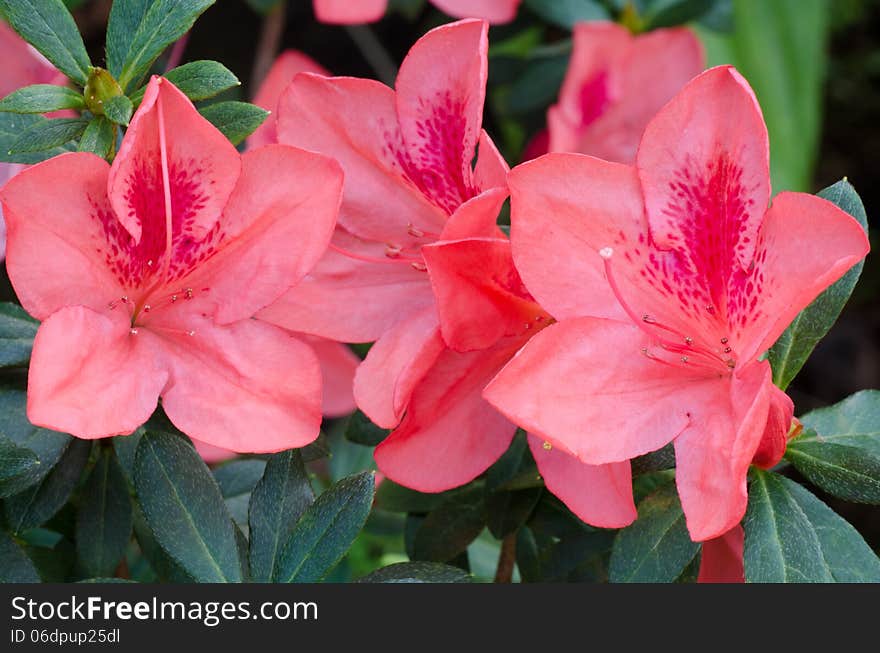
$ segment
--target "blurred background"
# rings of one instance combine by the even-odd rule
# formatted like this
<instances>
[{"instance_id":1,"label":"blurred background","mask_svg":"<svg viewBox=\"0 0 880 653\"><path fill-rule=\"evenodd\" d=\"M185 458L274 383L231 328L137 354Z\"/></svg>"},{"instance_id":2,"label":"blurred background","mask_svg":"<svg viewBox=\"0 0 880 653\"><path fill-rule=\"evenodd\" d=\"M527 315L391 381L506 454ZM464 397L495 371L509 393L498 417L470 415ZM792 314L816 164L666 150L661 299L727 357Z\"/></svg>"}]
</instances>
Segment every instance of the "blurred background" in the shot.
<instances>
[{"instance_id":1,"label":"blurred background","mask_svg":"<svg viewBox=\"0 0 880 653\"><path fill-rule=\"evenodd\" d=\"M757 92L771 136L771 162L774 191L789 190L816 192L846 176L863 198L869 221L877 225L873 208L880 206L880 169L873 155L880 151L880 0L523 0L514 21L490 29L489 85L484 124L511 166L520 162L528 142L545 128L547 108L555 103L571 51L571 24L576 20L615 20L636 31L686 24L697 32L706 50L709 64L733 63ZM384 18L368 25L328 25L316 21L310 0L220 0L195 24L181 60L216 59L232 70L244 84L220 99L251 99L274 56L285 49L301 50L336 75L372 77L392 84L396 69L411 45L429 29L452 19L424 0L391 0ZM860 389L880 387L880 258L869 256L855 293L837 323L789 388L798 414L838 401ZM103 61L104 32L110 0L69 0L94 62ZM876 508L843 503L810 488L855 525L875 549L880 548L880 523ZM335 437L332 423L327 432L341 442L329 464L334 478L371 465L370 450ZM382 545L383 524L373 524L374 539L365 541L338 574L375 567L376 556L394 556L394 546ZM3 299L13 299L7 279L3 278ZM880 245L876 227L871 240L875 251ZM387 524L387 533L399 533L399 524Z\"/></svg>"}]
</instances>

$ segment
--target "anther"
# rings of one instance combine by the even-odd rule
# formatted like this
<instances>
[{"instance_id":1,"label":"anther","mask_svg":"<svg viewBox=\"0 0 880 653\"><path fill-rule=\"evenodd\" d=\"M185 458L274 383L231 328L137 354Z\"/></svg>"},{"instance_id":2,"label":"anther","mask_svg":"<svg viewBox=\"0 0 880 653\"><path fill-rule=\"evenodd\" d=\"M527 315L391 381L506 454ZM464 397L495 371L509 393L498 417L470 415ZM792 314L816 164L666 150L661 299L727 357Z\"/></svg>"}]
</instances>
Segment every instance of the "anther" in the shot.
<instances>
[{"instance_id":1,"label":"anther","mask_svg":"<svg viewBox=\"0 0 880 653\"><path fill-rule=\"evenodd\" d=\"M396 258L401 255L402 249L400 246L390 245L386 245L385 252L385 256L389 258Z\"/></svg>"},{"instance_id":2,"label":"anther","mask_svg":"<svg viewBox=\"0 0 880 653\"><path fill-rule=\"evenodd\" d=\"M706 311L712 314L715 312L715 307L711 305L706 305L705 307Z\"/></svg>"},{"instance_id":3,"label":"anther","mask_svg":"<svg viewBox=\"0 0 880 653\"><path fill-rule=\"evenodd\" d=\"M642 317L642 321L652 324L656 322L656 319L651 316L647 314L643 314Z\"/></svg>"},{"instance_id":4,"label":"anther","mask_svg":"<svg viewBox=\"0 0 880 653\"><path fill-rule=\"evenodd\" d=\"M720 339L721 344L727 344L729 340L728 339L727 337L724 337Z\"/></svg>"},{"instance_id":5,"label":"anther","mask_svg":"<svg viewBox=\"0 0 880 653\"><path fill-rule=\"evenodd\" d=\"M687 345L691 345L693 342L693 338L689 336L685 336L684 341Z\"/></svg>"},{"instance_id":6,"label":"anther","mask_svg":"<svg viewBox=\"0 0 880 653\"><path fill-rule=\"evenodd\" d=\"M408 234L416 238L421 238L425 236L425 232L417 228L410 223L407 228Z\"/></svg>"},{"instance_id":7,"label":"anther","mask_svg":"<svg viewBox=\"0 0 880 653\"><path fill-rule=\"evenodd\" d=\"M416 261L412 261L411 264L412 268L418 271L426 271L427 269L426 265L424 263Z\"/></svg>"},{"instance_id":8,"label":"anther","mask_svg":"<svg viewBox=\"0 0 880 653\"><path fill-rule=\"evenodd\" d=\"M184 294L185 298L188 300L192 299L194 295L192 288L186 288Z\"/></svg>"},{"instance_id":9,"label":"anther","mask_svg":"<svg viewBox=\"0 0 880 653\"><path fill-rule=\"evenodd\" d=\"M151 308L151 306L147 304L145 306L144 304L143 312L145 313L150 312Z\"/></svg>"},{"instance_id":10,"label":"anther","mask_svg":"<svg viewBox=\"0 0 880 653\"><path fill-rule=\"evenodd\" d=\"M605 247L600 249L598 253L604 259L610 259L613 255L613 248L609 247Z\"/></svg>"},{"instance_id":11,"label":"anther","mask_svg":"<svg viewBox=\"0 0 880 653\"><path fill-rule=\"evenodd\" d=\"M131 328L130 331L130 335L137 335L138 333L138 329L136 328Z\"/></svg>"},{"instance_id":12,"label":"anther","mask_svg":"<svg viewBox=\"0 0 880 653\"><path fill-rule=\"evenodd\" d=\"M544 441L542 447L545 451L549 451L552 450L552 444L548 441Z\"/></svg>"},{"instance_id":13,"label":"anther","mask_svg":"<svg viewBox=\"0 0 880 653\"><path fill-rule=\"evenodd\" d=\"M195 331L194 330L190 330L186 332L187 335L191 337L195 335Z\"/></svg>"},{"instance_id":14,"label":"anther","mask_svg":"<svg viewBox=\"0 0 880 653\"><path fill-rule=\"evenodd\" d=\"M730 347L725 347L723 350L724 353L730 353L732 350L732 348Z\"/></svg>"},{"instance_id":15,"label":"anther","mask_svg":"<svg viewBox=\"0 0 880 653\"><path fill-rule=\"evenodd\" d=\"M689 361L689 357L685 355L686 356L682 356L680 359L682 363L686 363Z\"/></svg>"},{"instance_id":16,"label":"anther","mask_svg":"<svg viewBox=\"0 0 880 653\"><path fill-rule=\"evenodd\" d=\"M726 362L728 368L732 369L736 367L736 363L737 362L732 359L728 359Z\"/></svg>"},{"instance_id":17,"label":"anther","mask_svg":"<svg viewBox=\"0 0 880 653\"><path fill-rule=\"evenodd\" d=\"M171 302L173 303L177 301L178 299L178 295L176 294L172 294L171 297Z\"/></svg>"}]
</instances>

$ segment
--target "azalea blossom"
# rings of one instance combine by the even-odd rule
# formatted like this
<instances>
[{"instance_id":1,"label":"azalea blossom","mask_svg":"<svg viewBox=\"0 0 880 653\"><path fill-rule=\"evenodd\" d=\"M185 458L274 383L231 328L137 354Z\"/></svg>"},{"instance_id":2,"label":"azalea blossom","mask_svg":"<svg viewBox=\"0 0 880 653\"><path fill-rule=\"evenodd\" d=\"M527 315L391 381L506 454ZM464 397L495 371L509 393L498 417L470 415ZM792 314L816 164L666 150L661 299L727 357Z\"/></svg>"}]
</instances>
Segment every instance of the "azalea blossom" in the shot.
<instances>
[{"instance_id":1,"label":"azalea blossom","mask_svg":"<svg viewBox=\"0 0 880 653\"><path fill-rule=\"evenodd\" d=\"M783 191L770 203L768 136L760 108L748 84L733 67L716 67L695 78L648 124L633 167L576 154L549 154L511 171L513 258L528 290L558 322L535 336L486 388L485 397L512 420L561 451L592 465L626 461L674 442L677 484L691 537L697 542L722 536L739 523L747 506L746 474L752 460L769 466L781 457L791 420L792 402L771 383L770 364L760 358L804 307L868 253L867 235L853 218L820 197Z\"/></svg>"},{"instance_id":2,"label":"azalea blossom","mask_svg":"<svg viewBox=\"0 0 880 653\"><path fill-rule=\"evenodd\" d=\"M130 433L152 415L160 396L166 414L178 428L199 441L241 452L269 452L305 445L319 434L321 393L319 365L310 347L285 331L250 318L306 274L323 253L334 226L342 180L338 165L325 157L286 146L269 146L241 155L169 81L153 77L112 165L89 153L66 153L21 172L0 192L9 228L7 271L24 309L42 322L35 339L29 374L27 413L31 423L88 439Z\"/></svg>"},{"instance_id":3,"label":"azalea blossom","mask_svg":"<svg viewBox=\"0 0 880 653\"><path fill-rule=\"evenodd\" d=\"M388 0L312 0L316 17L321 22L335 24L354 24L374 22L382 18L387 8ZM461 18L482 18L494 24L510 22L514 19L521 0L430 0L433 5L450 16Z\"/></svg>"},{"instance_id":4,"label":"azalea blossom","mask_svg":"<svg viewBox=\"0 0 880 653\"><path fill-rule=\"evenodd\" d=\"M643 132L649 121L685 84L702 71L705 65L702 48L695 34L687 28L659 29L636 36L619 24L598 21L577 24L574 29L572 53L557 103L548 110L547 123L549 138L548 146L550 152L578 152L621 163L632 163Z\"/></svg>"},{"instance_id":5,"label":"azalea blossom","mask_svg":"<svg viewBox=\"0 0 880 653\"><path fill-rule=\"evenodd\" d=\"M35 84L54 84L63 85L66 81L66 77L56 69L40 54L22 39L0 18L0 58L3 62L3 66L0 70L0 99L22 87ZM0 188L24 167L18 164L0 163ZM6 242L6 229L1 208L0 210L0 259L5 258Z\"/></svg>"},{"instance_id":6,"label":"azalea blossom","mask_svg":"<svg viewBox=\"0 0 880 653\"><path fill-rule=\"evenodd\" d=\"M745 535L743 527L737 523L732 529L716 538L703 542L698 577L698 583L745 583L744 564L743 560Z\"/></svg>"}]
</instances>

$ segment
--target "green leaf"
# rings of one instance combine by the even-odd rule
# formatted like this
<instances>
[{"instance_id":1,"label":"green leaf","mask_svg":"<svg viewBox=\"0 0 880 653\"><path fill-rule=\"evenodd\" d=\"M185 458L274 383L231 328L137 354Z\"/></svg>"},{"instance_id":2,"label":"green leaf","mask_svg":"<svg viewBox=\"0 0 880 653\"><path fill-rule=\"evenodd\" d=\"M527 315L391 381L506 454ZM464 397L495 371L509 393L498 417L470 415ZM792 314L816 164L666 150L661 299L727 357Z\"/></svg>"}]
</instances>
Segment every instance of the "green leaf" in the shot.
<instances>
[{"instance_id":1,"label":"green leaf","mask_svg":"<svg viewBox=\"0 0 880 653\"><path fill-rule=\"evenodd\" d=\"M28 449L18 446L8 438L0 435L0 494L6 495L21 491L32 484L31 480L38 472L40 461L34 453Z\"/></svg>"},{"instance_id":2,"label":"green leaf","mask_svg":"<svg viewBox=\"0 0 880 653\"><path fill-rule=\"evenodd\" d=\"M519 430L505 453L486 471L486 486L488 491L494 491L499 489L518 475L525 468L532 472L537 473L535 464L529 452L527 437L523 431Z\"/></svg>"},{"instance_id":3,"label":"green leaf","mask_svg":"<svg viewBox=\"0 0 880 653\"><path fill-rule=\"evenodd\" d=\"M289 450L274 455L269 460L262 478L252 492L248 514L248 521L250 530L249 556L252 579L257 582L268 582L273 579L283 546L290 536L297 522L315 499L302 458L298 451Z\"/></svg>"},{"instance_id":4,"label":"green leaf","mask_svg":"<svg viewBox=\"0 0 880 653\"><path fill-rule=\"evenodd\" d=\"M84 440L74 440L67 448L57 465L37 484L18 494L8 497L4 502L7 521L13 532L20 532L27 529L42 525L58 512L67 501L81 477L89 457L92 442Z\"/></svg>"},{"instance_id":5,"label":"green leaf","mask_svg":"<svg viewBox=\"0 0 880 653\"><path fill-rule=\"evenodd\" d=\"M528 62L522 74L511 86L506 101L506 110L513 114L522 114L538 110L543 110L555 101L567 70L569 56L567 54L548 57L536 58Z\"/></svg>"},{"instance_id":6,"label":"green leaf","mask_svg":"<svg viewBox=\"0 0 880 653\"><path fill-rule=\"evenodd\" d=\"M119 125L128 125L133 112L133 105L131 100L127 97L123 95L118 95L108 99L103 106L105 116L112 122Z\"/></svg>"},{"instance_id":7,"label":"green leaf","mask_svg":"<svg viewBox=\"0 0 880 653\"><path fill-rule=\"evenodd\" d=\"M70 13L61 0L0 0L0 11L14 30L46 57L57 68L69 78L82 86L86 83L90 65L90 61L77 27Z\"/></svg>"},{"instance_id":8,"label":"green leaf","mask_svg":"<svg viewBox=\"0 0 880 653\"><path fill-rule=\"evenodd\" d=\"M837 404L812 411L799 418L808 431L794 442L806 442L815 441L855 447L876 458L880 458L880 390L863 390L852 395Z\"/></svg>"},{"instance_id":9,"label":"green leaf","mask_svg":"<svg viewBox=\"0 0 880 653\"><path fill-rule=\"evenodd\" d=\"M114 77L118 79L121 73L130 49L134 35L145 18L147 12L155 0L114 0L111 6L108 22L106 40L106 56L107 68Z\"/></svg>"},{"instance_id":10,"label":"green leaf","mask_svg":"<svg viewBox=\"0 0 880 653\"><path fill-rule=\"evenodd\" d=\"M650 5L644 17L649 29L655 29L678 26L700 18L710 12L718 0L654 0Z\"/></svg>"},{"instance_id":11,"label":"green leaf","mask_svg":"<svg viewBox=\"0 0 880 653\"><path fill-rule=\"evenodd\" d=\"M451 491L440 493L421 493L397 484L389 479L385 479L378 488L376 502L382 509L394 512L419 513L426 513L439 508L445 500L454 495L457 491Z\"/></svg>"},{"instance_id":12,"label":"green leaf","mask_svg":"<svg viewBox=\"0 0 880 653\"><path fill-rule=\"evenodd\" d=\"M601 3L595 0L525 0L525 5L542 19L565 29L572 29L575 23L582 21L609 20L610 18L607 10Z\"/></svg>"},{"instance_id":13,"label":"green leaf","mask_svg":"<svg viewBox=\"0 0 880 653\"><path fill-rule=\"evenodd\" d=\"M243 458L227 462L213 469L213 474L228 508L236 524L246 530L248 519L248 507L252 491L263 475L266 465L266 461L258 458Z\"/></svg>"},{"instance_id":14,"label":"green leaf","mask_svg":"<svg viewBox=\"0 0 880 653\"><path fill-rule=\"evenodd\" d=\"M778 190L808 191L812 185L813 171L818 151L824 78L826 72L829 29L829 3L825 0L774 0L770 2L758 2L754 0L733 0L734 31L727 36L705 30L698 31L707 51L709 65L733 64L751 84L761 105L770 136L772 186Z\"/></svg>"},{"instance_id":15,"label":"green leaf","mask_svg":"<svg viewBox=\"0 0 880 653\"><path fill-rule=\"evenodd\" d=\"M0 305L0 367L27 365L30 358L33 342L39 323L32 318L18 305L2 301Z\"/></svg>"},{"instance_id":16,"label":"green leaf","mask_svg":"<svg viewBox=\"0 0 880 653\"><path fill-rule=\"evenodd\" d=\"M113 124L107 119L103 117L97 117L90 122L83 134L78 147L78 151L94 153L102 158L107 158L115 144L116 131Z\"/></svg>"},{"instance_id":17,"label":"green leaf","mask_svg":"<svg viewBox=\"0 0 880 653\"><path fill-rule=\"evenodd\" d=\"M383 567L361 578L356 582L363 583L463 583L470 582L470 577L464 570L448 565L431 562L402 562Z\"/></svg>"},{"instance_id":18,"label":"green leaf","mask_svg":"<svg viewBox=\"0 0 880 653\"><path fill-rule=\"evenodd\" d=\"M0 434L14 445L31 452L36 456L40 464L30 467L27 473L10 478L0 478L0 499L20 492L44 479L59 461L73 439L68 435L33 426L26 417L26 395L25 391L3 388L0 391Z\"/></svg>"},{"instance_id":19,"label":"green leaf","mask_svg":"<svg viewBox=\"0 0 880 653\"><path fill-rule=\"evenodd\" d=\"M111 576L124 554L130 539L132 530L132 508L126 479L111 447L103 447L97 462L90 475L77 510L76 525L76 545L79 564L85 575L94 577Z\"/></svg>"},{"instance_id":20,"label":"green leaf","mask_svg":"<svg viewBox=\"0 0 880 653\"><path fill-rule=\"evenodd\" d=\"M853 527L800 485L775 473L755 469L749 487L749 504L743 524L745 531L744 563L746 582L880 582L880 561Z\"/></svg>"},{"instance_id":21,"label":"green leaf","mask_svg":"<svg viewBox=\"0 0 880 653\"><path fill-rule=\"evenodd\" d=\"M118 22L118 27L114 26L112 37L108 26L108 65L125 92L130 91L141 80L157 57L171 44L188 31L196 20L216 0L155 0L146 8L145 3L133 0L122 3L128 6L120 9L118 17L114 20L111 15L111 25ZM110 41L114 41L112 62L110 58ZM119 70L119 58L123 62ZM123 40L127 41L128 47L123 44ZM137 30L131 30L136 24Z\"/></svg>"},{"instance_id":22,"label":"green leaf","mask_svg":"<svg viewBox=\"0 0 880 653\"><path fill-rule=\"evenodd\" d=\"M140 506L134 504L133 527L136 539L144 557L148 562L151 568L160 579L175 583L193 583L197 581L161 547L147 523Z\"/></svg>"},{"instance_id":23,"label":"green leaf","mask_svg":"<svg viewBox=\"0 0 880 653\"><path fill-rule=\"evenodd\" d=\"M365 415L360 410L356 410L347 420L345 434L345 438L354 443L366 446L373 447L379 444L386 438L390 431L377 426Z\"/></svg>"},{"instance_id":24,"label":"green leaf","mask_svg":"<svg viewBox=\"0 0 880 653\"><path fill-rule=\"evenodd\" d=\"M8 533L0 531L0 583L40 583L40 578L34 565L29 558Z\"/></svg>"},{"instance_id":25,"label":"green leaf","mask_svg":"<svg viewBox=\"0 0 880 653\"><path fill-rule=\"evenodd\" d=\"M675 453L673 444L671 443L658 450L637 457L632 460L632 472L633 476L638 476L644 474L675 468Z\"/></svg>"},{"instance_id":26,"label":"green leaf","mask_svg":"<svg viewBox=\"0 0 880 653\"><path fill-rule=\"evenodd\" d=\"M671 582L678 578L699 551L700 545L692 541L689 535L675 484L669 482L641 501L638 506L638 518L633 524L619 531L614 543L610 560L609 577L612 582Z\"/></svg>"},{"instance_id":27,"label":"green leaf","mask_svg":"<svg viewBox=\"0 0 880 653\"><path fill-rule=\"evenodd\" d=\"M605 579L600 577L602 572L597 573L597 567L601 568L603 559L611 548L614 541L614 532L599 530L587 530L570 533L541 552L539 566L542 582L558 582L583 579L584 575L593 582Z\"/></svg>"},{"instance_id":28,"label":"green leaf","mask_svg":"<svg viewBox=\"0 0 880 653\"><path fill-rule=\"evenodd\" d=\"M25 114L39 114L66 109L81 110L85 107L83 95L69 88L51 84L35 84L18 89L0 100L0 111Z\"/></svg>"},{"instance_id":29,"label":"green leaf","mask_svg":"<svg viewBox=\"0 0 880 653\"><path fill-rule=\"evenodd\" d=\"M440 507L429 514L419 527L415 535L413 558L420 560L427 560L439 562L447 562L465 550L470 543L480 534L487 522L487 508L484 489L479 485L473 485L461 491L443 503Z\"/></svg>"},{"instance_id":30,"label":"green leaf","mask_svg":"<svg viewBox=\"0 0 880 653\"><path fill-rule=\"evenodd\" d=\"M134 483L145 519L160 545L173 558L198 582L241 582L241 570L232 519L216 482L205 464L192 446L181 437L161 432L147 432L142 436L137 449L134 468Z\"/></svg>"},{"instance_id":31,"label":"green leaf","mask_svg":"<svg viewBox=\"0 0 880 653\"><path fill-rule=\"evenodd\" d=\"M200 109L200 113L230 140L236 146L257 129L269 115L268 111L249 103L236 101L226 101L216 103L204 108Z\"/></svg>"},{"instance_id":32,"label":"green leaf","mask_svg":"<svg viewBox=\"0 0 880 653\"><path fill-rule=\"evenodd\" d=\"M88 126L89 120L82 118L58 118L35 123L26 128L11 145L9 149L10 154L16 154L37 152L54 149L80 137Z\"/></svg>"},{"instance_id":33,"label":"green leaf","mask_svg":"<svg viewBox=\"0 0 880 653\"><path fill-rule=\"evenodd\" d=\"M48 120L42 116L30 114L17 114L0 112L0 161L10 163L32 164L37 163L70 150L58 147L38 152L15 154L11 154L10 150L23 132L33 128L39 124L47 124Z\"/></svg>"},{"instance_id":34,"label":"green leaf","mask_svg":"<svg viewBox=\"0 0 880 653\"><path fill-rule=\"evenodd\" d=\"M274 581L279 582L315 582L321 580L340 560L348 550L363 526L371 508L375 485L374 473L364 472L344 479L323 492L301 517L284 547L275 569Z\"/></svg>"},{"instance_id":35,"label":"green leaf","mask_svg":"<svg viewBox=\"0 0 880 653\"><path fill-rule=\"evenodd\" d=\"M129 482L133 484L134 465L137 447L145 429L142 426L130 435L124 436L117 436L112 439L117 458Z\"/></svg>"},{"instance_id":36,"label":"green leaf","mask_svg":"<svg viewBox=\"0 0 880 653\"><path fill-rule=\"evenodd\" d=\"M807 479L830 494L850 502L880 504L880 459L856 447L821 442L817 440L806 441L798 439L788 445L785 456Z\"/></svg>"},{"instance_id":37,"label":"green leaf","mask_svg":"<svg viewBox=\"0 0 880 653\"><path fill-rule=\"evenodd\" d=\"M171 82L191 100L196 101L207 99L213 97L226 90L240 85L238 78L228 69L218 62L201 60L187 63L163 74L165 78ZM139 105L147 87L142 87L130 98L135 105Z\"/></svg>"},{"instance_id":38,"label":"green leaf","mask_svg":"<svg viewBox=\"0 0 880 653\"><path fill-rule=\"evenodd\" d=\"M841 278L822 293L797 316L769 351L768 356L773 372L774 383L784 391L803 366L817 344L827 333L834 324L853 291L863 268L864 261L860 261ZM852 185L844 179L819 192L818 196L831 202L854 217L867 232L868 226L864 205Z\"/></svg>"},{"instance_id":39,"label":"green leaf","mask_svg":"<svg viewBox=\"0 0 880 653\"><path fill-rule=\"evenodd\" d=\"M530 517L542 494L542 488L530 488L513 491L502 491L491 493L487 498L488 518L488 527L494 537L501 539L507 535L516 532Z\"/></svg>"}]
</instances>

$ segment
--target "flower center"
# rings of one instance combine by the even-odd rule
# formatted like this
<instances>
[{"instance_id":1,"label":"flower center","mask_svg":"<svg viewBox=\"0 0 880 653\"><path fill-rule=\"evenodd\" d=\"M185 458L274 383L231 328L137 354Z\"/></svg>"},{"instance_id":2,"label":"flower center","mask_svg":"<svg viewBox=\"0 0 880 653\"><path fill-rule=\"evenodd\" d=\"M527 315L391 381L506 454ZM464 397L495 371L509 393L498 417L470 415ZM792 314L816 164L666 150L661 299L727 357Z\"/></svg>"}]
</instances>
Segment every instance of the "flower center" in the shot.
<instances>
[{"instance_id":1,"label":"flower center","mask_svg":"<svg viewBox=\"0 0 880 653\"><path fill-rule=\"evenodd\" d=\"M417 241L406 247L396 242L385 242L384 257L367 255L354 252L331 242L328 248L352 259L370 263L385 264L408 264L415 270L423 272L427 270L421 251L421 247L439 239L441 234L423 231L410 223L407 227L407 236Z\"/></svg>"},{"instance_id":2,"label":"flower center","mask_svg":"<svg viewBox=\"0 0 880 653\"><path fill-rule=\"evenodd\" d=\"M606 247L598 251L603 260L606 277L612 291L621 306L636 326L649 336L655 342L649 347L641 347L640 352L650 359L659 363L680 368L699 369L715 373L728 374L735 368L737 363L728 337L721 337L717 346L713 347L697 343L692 335L683 333L678 329L663 324L650 314L639 314L631 308L625 300L616 281L611 262L614 253L612 247ZM714 308L707 305L706 310L711 312Z\"/></svg>"}]
</instances>

